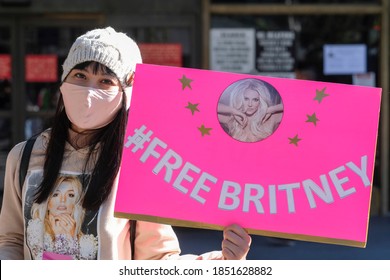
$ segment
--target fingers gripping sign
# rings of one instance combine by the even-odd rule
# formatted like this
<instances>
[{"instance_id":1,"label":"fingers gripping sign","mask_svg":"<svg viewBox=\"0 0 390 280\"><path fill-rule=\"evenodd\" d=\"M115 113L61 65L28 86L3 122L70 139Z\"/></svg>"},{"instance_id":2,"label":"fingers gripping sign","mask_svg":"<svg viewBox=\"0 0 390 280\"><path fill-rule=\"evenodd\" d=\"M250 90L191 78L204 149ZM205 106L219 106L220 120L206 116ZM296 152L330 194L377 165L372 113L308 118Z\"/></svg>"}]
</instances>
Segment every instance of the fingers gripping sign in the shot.
<instances>
[{"instance_id":1,"label":"fingers gripping sign","mask_svg":"<svg viewBox=\"0 0 390 280\"><path fill-rule=\"evenodd\" d=\"M251 239L250 235L246 232L244 228L236 224L232 224L224 229L223 233L222 252L223 255L226 260L241 260L245 259L249 251L251 243Z\"/></svg>"}]
</instances>

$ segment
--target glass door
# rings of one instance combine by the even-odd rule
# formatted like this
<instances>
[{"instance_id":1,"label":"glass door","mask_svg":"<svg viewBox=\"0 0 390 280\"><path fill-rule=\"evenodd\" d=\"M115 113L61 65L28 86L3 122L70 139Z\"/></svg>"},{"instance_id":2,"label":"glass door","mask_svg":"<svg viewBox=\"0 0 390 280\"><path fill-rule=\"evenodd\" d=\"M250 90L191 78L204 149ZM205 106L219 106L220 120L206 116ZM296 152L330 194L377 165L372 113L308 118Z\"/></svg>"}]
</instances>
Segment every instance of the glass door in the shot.
<instances>
[{"instance_id":1,"label":"glass door","mask_svg":"<svg viewBox=\"0 0 390 280\"><path fill-rule=\"evenodd\" d=\"M1 179L0 188L0 198L2 203L3 184L4 180L6 158L9 150L12 144L12 117L11 109L12 107L12 74L11 59L12 31L11 24L1 21L0 22L0 181Z\"/></svg>"},{"instance_id":2,"label":"glass door","mask_svg":"<svg viewBox=\"0 0 390 280\"><path fill-rule=\"evenodd\" d=\"M12 75L11 58L11 26L0 22L0 150L1 154L9 150L11 143L11 108L12 104L11 97L11 79Z\"/></svg>"}]
</instances>

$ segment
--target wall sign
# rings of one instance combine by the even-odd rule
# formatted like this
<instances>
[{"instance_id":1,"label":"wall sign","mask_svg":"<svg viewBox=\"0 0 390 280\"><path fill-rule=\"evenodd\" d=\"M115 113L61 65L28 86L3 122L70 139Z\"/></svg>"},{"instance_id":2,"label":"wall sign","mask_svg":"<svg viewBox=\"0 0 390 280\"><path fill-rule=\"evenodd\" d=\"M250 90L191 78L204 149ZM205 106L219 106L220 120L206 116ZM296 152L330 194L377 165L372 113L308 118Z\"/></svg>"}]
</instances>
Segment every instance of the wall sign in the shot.
<instances>
[{"instance_id":1,"label":"wall sign","mask_svg":"<svg viewBox=\"0 0 390 280\"><path fill-rule=\"evenodd\" d=\"M174 43L140 43L139 46L144 63L151 64L163 65L168 66L175 66L179 67L183 66L182 57L182 45Z\"/></svg>"},{"instance_id":2,"label":"wall sign","mask_svg":"<svg viewBox=\"0 0 390 280\"><path fill-rule=\"evenodd\" d=\"M255 67L254 62L255 64L255 30L251 28L213 28L210 32L210 69L218 71L226 71L240 73L249 73L253 71Z\"/></svg>"},{"instance_id":3,"label":"wall sign","mask_svg":"<svg viewBox=\"0 0 390 280\"><path fill-rule=\"evenodd\" d=\"M26 55L25 62L26 71L25 72L25 78L26 82L57 82L58 78L58 59L57 55Z\"/></svg>"},{"instance_id":4,"label":"wall sign","mask_svg":"<svg viewBox=\"0 0 390 280\"><path fill-rule=\"evenodd\" d=\"M0 54L0 79L3 79L10 80L12 75L11 72L11 55L7 54Z\"/></svg>"},{"instance_id":5,"label":"wall sign","mask_svg":"<svg viewBox=\"0 0 390 280\"><path fill-rule=\"evenodd\" d=\"M323 54L324 64L324 75L343 75L362 74L367 72L367 49L366 45L362 44L329 44L324 46Z\"/></svg>"},{"instance_id":6,"label":"wall sign","mask_svg":"<svg viewBox=\"0 0 390 280\"><path fill-rule=\"evenodd\" d=\"M295 34L293 31L257 31L256 34L257 45L256 58L256 69L260 72L294 72L295 56L294 52Z\"/></svg>"}]
</instances>

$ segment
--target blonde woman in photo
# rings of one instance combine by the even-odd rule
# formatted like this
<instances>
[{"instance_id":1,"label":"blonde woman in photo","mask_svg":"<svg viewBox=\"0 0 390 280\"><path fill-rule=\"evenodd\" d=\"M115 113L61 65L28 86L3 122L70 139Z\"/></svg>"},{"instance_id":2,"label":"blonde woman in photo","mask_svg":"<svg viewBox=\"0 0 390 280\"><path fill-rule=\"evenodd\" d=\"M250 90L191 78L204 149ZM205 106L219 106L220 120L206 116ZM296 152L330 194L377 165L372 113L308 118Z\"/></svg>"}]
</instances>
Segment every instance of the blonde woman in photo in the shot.
<instances>
[{"instance_id":1,"label":"blonde woman in photo","mask_svg":"<svg viewBox=\"0 0 390 280\"><path fill-rule=\"evenodd\" d=\"M222 99L227 100L226 104L220 101L218 105L218 115L219 121L226 132L235 139L244 142L256 142L266 138L274 132L281 122L283 110L283 104L275 101L265 83L257 79L250 78L237 81L229 86L223 93Z\"/></svg>"},{"instance_id":2,"label":"blonde woman in photo","mask_svg":"<svg viewBox=\"0 0 390 280\"><path fill-rule=\"evenodd\" d=\"M28 246L35 258L41 259L44 253L50 253L73 256L76 259L96 259L98 237L91 235L85 235L81 230L85 215L85 210L82 206L83 191L81 183L78 177L70 175L61 175L57 180L55 189L46 202L40 204L34 203L31 208L31 215L32 219L28 221L27 231L28 235ZM41 239L46 240L43 243Z\"/></svg>"}]
</instances>

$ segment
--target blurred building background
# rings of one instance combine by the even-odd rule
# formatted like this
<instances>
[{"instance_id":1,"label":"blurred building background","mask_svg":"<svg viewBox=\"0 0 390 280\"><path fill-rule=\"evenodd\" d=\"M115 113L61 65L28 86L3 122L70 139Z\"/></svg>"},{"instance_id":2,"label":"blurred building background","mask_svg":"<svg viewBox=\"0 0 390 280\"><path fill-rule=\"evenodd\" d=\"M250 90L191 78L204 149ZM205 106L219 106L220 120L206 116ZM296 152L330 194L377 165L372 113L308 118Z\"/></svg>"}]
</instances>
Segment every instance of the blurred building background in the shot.
<instances>
[{"instance_id":1,"label":"blurred building background","mask_svg":"<svg viewBox=\"0 0 390 280\"><path fill-rule=\"evenodd\" d=\"M318 80L323 81L374 86L383 88L382 105L372 201L372 215L389 215L389 63L390 9L388 0L206 0L55 0L0 0L0 189L2 193L6 155L13 145L50 125L56 103L61 72L61 66L74 39L92 28L110 26L131 36L140 44L145 63L149 63L236 72ZM345 55L339 58L344 49Z\"/></svg>"}]
</instances>

